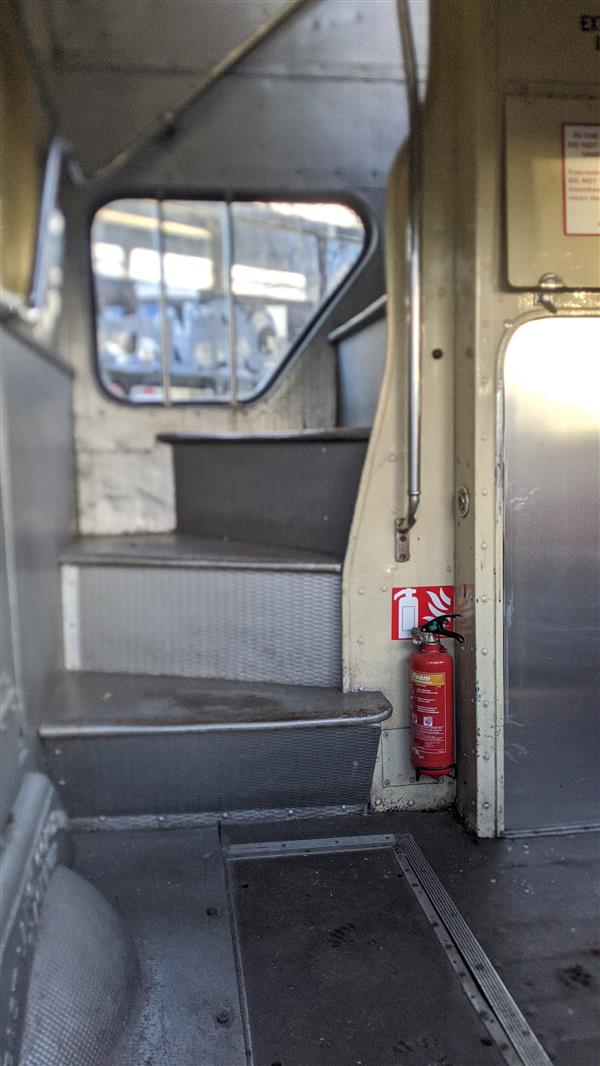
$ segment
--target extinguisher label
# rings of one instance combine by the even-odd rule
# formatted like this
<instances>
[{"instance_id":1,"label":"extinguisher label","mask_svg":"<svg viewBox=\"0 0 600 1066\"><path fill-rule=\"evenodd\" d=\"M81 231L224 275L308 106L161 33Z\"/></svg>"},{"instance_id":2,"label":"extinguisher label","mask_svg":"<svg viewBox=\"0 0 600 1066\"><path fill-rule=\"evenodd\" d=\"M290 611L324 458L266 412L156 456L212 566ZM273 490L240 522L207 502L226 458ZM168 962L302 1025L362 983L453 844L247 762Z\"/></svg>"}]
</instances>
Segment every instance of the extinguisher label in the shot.
<instances>
[{"instance_id":1,"label":"extinguisher label","mask_svg":"<svg viewBox=\"0 0 600 1066\"><path fill-rule=\"evenodd\" d=\"M413 752L419 761L437 761L451 758L448 742L446 716L446 694L444 689L446 678L443 673L424 673L411 671L411 736Z\"/></svg>"},{"instance_id":2,"label":"extinguisher label","mask_svg":"<svg viewBox=\"0 0 600 1066\"><path fill-rule=\"evenodd\" d=\"M455 591L453 586L435 586L407 587L396 587L392 589L391 610L391 640L407 640L412 638L412 630L437 617L454 612ZM448 628L453 628L449 623Z\"/></svg>"},{"instance_id":3,"label":"extinguisher label","mask_svg":"<svg viewBox=\"0 0 600 1066\"><path fill-rule=\"evenodd\" d=\"M444 682L444 673L417 673L413 672L411 675L412 684L431 686L443 686Z\"/></svg>"}]
</instances>

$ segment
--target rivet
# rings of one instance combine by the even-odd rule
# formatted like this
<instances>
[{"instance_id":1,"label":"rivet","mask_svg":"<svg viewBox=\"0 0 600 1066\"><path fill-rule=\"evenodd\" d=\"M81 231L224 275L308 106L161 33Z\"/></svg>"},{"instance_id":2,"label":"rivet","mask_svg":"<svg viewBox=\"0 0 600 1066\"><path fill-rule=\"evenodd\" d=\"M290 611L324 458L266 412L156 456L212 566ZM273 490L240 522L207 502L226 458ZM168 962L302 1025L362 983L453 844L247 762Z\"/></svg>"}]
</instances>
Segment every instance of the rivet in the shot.
<instances>
[{"instance_id":1,"label":"rivet","mask_svg":"<svg viewBox=\"0 0 600 1066\"><path fill-rule=\"evenodd\" d=\"M481 653L483 656L487 656L488 652L487 648L483 648L481 649Z\"/></svg>"},{"instance_id":2,"label":"rivet","mask_svg":"<svg viewBox=\"0 0 600 1066\"><path fill-rule=\"evenodd\" d=\"M223 1025L228 1023L230 1019L229 1011L225 1010L217 1012L216 1019L219 1025Z\"/></svg>"},{"instance_id":3,"label":"rivet","mask_svg":"<svg viewBox=\"0 0 600 1066\"><path fill-rule=\"evenodd\" d=\"M357 639L357 643L360 645L364 644L364 637L360 636Z\"/></svg>"},{"instance_id":4,"label":"rivet","mask_svg":"<svg viewBox=\"0 0 600 1066\"><path fill-rule=\"evenodd\" d=\"M488 810L490 807L490 803L486 801L487 802L484 802L482 806L484 810Z\"/></svg>"},{"instance_id":5,"label":"rivet","mask_svg":"<svg viewBox=\"0 0 600 1066\"><path fill-rule=\"evenodd\" d=\"M358 591L361 596L365 595L365 589L364 587L360 587Z\"/></svg>"},{"instance_id":6,"label":"rivet","mask_svg":"<svg viewBox=\"0 0 600 1066\"><path fill-rule=\"evenodd\" d=\"M488 602L488 598L485 594L480 597L482 603L486 603Z\"/></svg>"},{"instance_id":7,"label":"rivet","mask_svg":"<svg viewBox=\"0 0 600 1066\"><path fill-rule=\"evenodd\" d=\"M482 489L482 496L487 496L487 489L483 488L485 489Z\"/></svg>"},{"instance_id":8,"label":"rivet","mask_svg":"<svg viewBox=\"0 0 600 1066\"><path fill-rule=\"evenodd\" d=\"M482 704L482 705L484 708L488 708L489 706L489 702L488 700L484 700Z\"/></svg>"},{"instance_id":9,"label":"rivet","mask_svg":"<svg viewBox=\"0 0 600 1066\"><path fill-rule=\"evenodd\" d=\"M483 550L487 549L488 546L487 541L483 540L481 543L481 547Z\"/></svg>"},{"instance_id":10,"label":"rivet","mask_svg":"<svg viewBox=\"0 0 600 1066\"><path fill-rule=\"evenodd\" d=\"M392 462L396 461L397 457L396 453L391 452L389 456L389 461Z\"/></svg>"},{"instance_id":11,"label":"rivet","mask_svg":"<svg viewBox=\"0 0 600 1066\"><path fill-rule=\"evenodd\" d=\"M384 787L389 787L390 785L390 781L391 780L387 779L385 780L384 781Z\"/></svg>"},{"instance_id":12,"label":"rivet","mask_svg":"<svg viewBox=\"0 0 600 1066\"><path fill-rule=\"evenodd\" d=\"M386 592L387 590L387 586L385 585L380 586L380 592Z\"/></svg>"},{"instance_id":13,"label":"rivet","mask_svg":"<svg viewBox=\"0 0 600 1066\"><path fill-rule=\"evenodd\" d=\"M412 807L415 805L415 801L413 799L409 799L407 805L407 806Z\"/></svg>"}]
</instances>

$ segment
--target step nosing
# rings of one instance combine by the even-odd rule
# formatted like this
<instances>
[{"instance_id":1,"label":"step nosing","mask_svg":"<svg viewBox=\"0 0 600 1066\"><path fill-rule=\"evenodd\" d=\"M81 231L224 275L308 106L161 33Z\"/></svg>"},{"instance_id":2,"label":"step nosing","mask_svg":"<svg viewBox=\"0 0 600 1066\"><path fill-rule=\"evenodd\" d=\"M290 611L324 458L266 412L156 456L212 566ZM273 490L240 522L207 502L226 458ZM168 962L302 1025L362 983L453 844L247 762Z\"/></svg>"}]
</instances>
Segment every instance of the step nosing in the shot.
<instances>
[{"instance_id":1,"label":"step nosing","mask_svg":"<svg viewBox=\"0 0 600 1066\"><path fill-rule=\"evenodd\" d=\"M213 722L165 723L146 724L141 722L121 723L52 723L41 725L39 729L40 739L47 740L108 737L112 736L157 735L201 733L252 732L296 729L335 728L339 727L352 728L363 728L369 725L376 725L388 717L389 712L386 708L378 712L359 716L336 716L317 718L287 719L264 721Z\"/></svg>"},{"instance_id":2,"label":"step nosing","mask_svg":"<svg viewBox=\"0 0 600 1066\"><path fill-rule=\"evenodd\" d=\"M253 560L246 560L242 558L218 559L186 557L176 558L168 558L160 556L136 556L103 554L80 556L65 552L60 558L60 565L84 568L99 567L126 567L132 569L154 568L171 569L189 569L286 572L317 573L331 573L340 574L342 569L342 561L323 562L319 561Z\"/></svg>"}]
</instances>

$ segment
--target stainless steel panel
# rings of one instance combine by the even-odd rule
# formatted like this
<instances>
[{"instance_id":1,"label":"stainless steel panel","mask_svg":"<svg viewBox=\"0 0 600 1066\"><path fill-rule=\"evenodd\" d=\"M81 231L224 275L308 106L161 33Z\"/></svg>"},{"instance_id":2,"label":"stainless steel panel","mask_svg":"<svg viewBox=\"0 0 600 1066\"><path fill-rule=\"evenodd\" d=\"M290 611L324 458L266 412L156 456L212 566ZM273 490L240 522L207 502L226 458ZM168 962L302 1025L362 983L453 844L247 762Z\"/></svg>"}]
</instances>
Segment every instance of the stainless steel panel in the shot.
<instances>
[{"instance_id":1,"label":"stainless steel panel","mask_svg":"<svg viewBox=\"0 0 600 1066\"><path fill-rule=\"evenodd\" d=\"M505 470L504 531L505 543L505 808L507 829L571 826L600 822L600 551L600 318L556 318L528 322L517 331L507 349L504 374L505 392L504 459Z\"/></svg>"},{"instance_id":2,"label":"stainless steel panel","mask_svg":"<svg viewBox=\"0 0 600 1066\"><path fill-rule=\"evenodd\" d=\"M341 680L341 586L339 574L256 571L93 566L79 569L80 663L66 663L68 668L135 673L160 674L311 685L339 685ZM66 627L75 620L65 617Z\"/></svg>"}]
</instances>

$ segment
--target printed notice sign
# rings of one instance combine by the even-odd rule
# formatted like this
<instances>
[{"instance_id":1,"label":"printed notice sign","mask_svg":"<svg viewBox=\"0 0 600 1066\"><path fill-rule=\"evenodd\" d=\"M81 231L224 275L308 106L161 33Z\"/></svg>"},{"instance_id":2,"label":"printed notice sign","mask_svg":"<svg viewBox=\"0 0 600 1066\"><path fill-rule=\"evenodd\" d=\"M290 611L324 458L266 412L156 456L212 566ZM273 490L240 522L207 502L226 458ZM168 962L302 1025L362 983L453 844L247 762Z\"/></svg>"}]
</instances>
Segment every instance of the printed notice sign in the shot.
<instances>
[{"instance_id":1,"label":"printed notice sign","mask_svg":"<svg viewBox=\"0 0 600 1066\"><path fill-rule=\"evenodd\" d=\"M600 124L566 124L562 125L563 147L563 178L564 232L566 236L600 236Z\"/></svg>"}]
</instances>

